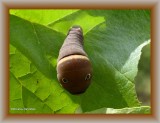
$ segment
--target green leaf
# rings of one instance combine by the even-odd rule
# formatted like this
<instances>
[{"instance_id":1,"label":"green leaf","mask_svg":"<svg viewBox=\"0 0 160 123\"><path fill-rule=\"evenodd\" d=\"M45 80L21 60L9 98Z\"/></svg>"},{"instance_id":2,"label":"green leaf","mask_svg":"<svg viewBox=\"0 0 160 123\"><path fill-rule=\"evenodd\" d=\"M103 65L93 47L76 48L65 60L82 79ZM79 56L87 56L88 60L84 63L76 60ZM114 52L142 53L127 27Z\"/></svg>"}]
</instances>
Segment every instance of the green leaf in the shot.
<instances>
[{"instance_id":1,"label":"green leaf","mask_svg":"<svg viewBox=\"0 0 160 123\"><path fill-rule=\"evenodd\" d=\"M52 29L59 31L57 32L62 32L63 34L67 34L69 28L74 25L81 25L82 29L83 29L83 33L85 34L93 29L94 27L103 22L105 22L105 21L104 17L95 17L88 14L87 11L81 11L83 10L79 11L70 15L67 16L67 17L60 19L57 21L53 23L48 25L49 27L54 28Z\"/></svg>"},{"instance_id":2,"label":"green leaf","mask_svg":"<svg viewBox=\"0 0 160 123\"><path fill-rule=\"evenodd\" d=\"M31 62L18 51L16 49L14 46L10 45L10 48L13 49L14 49L14 54L11 54L10 57L10 70L16 77L20 77L25 75L29 73L30 73L30 68Z\"/></svg>"},{"instance_id":3,"label":"green leaf","mask_svg":"<svg viewBox=\"0 0 160 123\"><path fill-rule=\"evenodd\" d=\"M110 108L110 107L115 108L132 107L139 106L140 104L137 98L135 90L134 79L137 73L137 68L138 62L140 58L141 52L142 47L149 43L148 39L150 39L150 18L146 15L149 11L139 11L135 10L133 11L121 10L116 11L101 11L99 15L99 10L96 14L96 11L88 11L95 16L100 16L102 15L106 18L106 22L99 25L85 35L85 47L86 51L92 62L94 72L93 75L93 83L88 90L89 91L83 95L82 102L81 106L84 111L88 111L106 106ZM94 99L98 96L98 100ZM90 101L92 104L91 106Z\"/></svg>"},{"instance_id":4,"label":"green leaf","mask_svg":"<svg viewBox=\"0 0 160 123\"><path fill-rule=\"evenodd\" d=\"M45 113L50 113L50 111L57 113L74 113L79 106L83 112L87 112L106 107L106 108L120 109L127 107L140 107L140 103L136 94L134 80L138 70L137 66L141 55L142 48L150 42L150 10L75 10L74 12L71 10L64 10L61 16L61 11L49 10L50 11L42 10L11 10L10 13L15 15L10 15L10 41L11 45L10 52L10 68L16 79L20 81L25 89L22 93L27 98L22 100L27 102L25 106L31 106L33 102L41 107L45 105ZM65 38L65 35L70 27L75 24L82 26L84 34L84 48L90 59L93 67L93 76L92 83L85 93L78 96L72 95L65 91L60 87L56 78L56 59L57 59L59 50ZM32 113L40 113L43 111L39 109L36 112L32 111ZM34 100L30 103L27 99Z\"/></svg>"},{"instance_id":5,"label":"green leaf","mask_svg":"<svg viewBox=\"0 0 160 123\"><path fill-rule=\"evenodd\" d=\"M53 23L58 20L74 13L78 11L79 10L74 9L76 10L65 10L65 9L63 10L57 9L53 11L52 9L42 9L44 10L38 9L20 9L22 10L18 9L10 9L10 14L18 16L32 22L37 23L44 25L48 25Z\"/></svg>"},{"instance_id":6,"label":"green leaf","mask_svg":"<svg viewBox=\"0 0 160 123\"><path fill-rule=\"evenodd\" d=\"M9 54L12 55L10 54L15 54L16 48L11 45L8 46L10 47L9 50L10 48Z\"/></svg>"},{"instance_id":7,"label":"green leaf","mask_svg":"<svg viewBox=\"0 0 160 123\"><path fill-rule=\"evenodd\" d=\"M26 107L29 109L24 113L53 113L52 109L46 105L43 101L38 98L32 93L30 91L23 87L22 89L23 97L23 101L24 107Z\"/></svg>"},{"instance_id":8,"label":"green leaf","mask_svg":"<svg viewBox=\"0 0 160 123\"><path fill-rule=\"evenodd\" d=\"M19 83L11 71L10 73L10 92L9 90L10 94L10 99L11 101L14 100L20 99L22 96L22 92L21 94L22 89L20 88L22 88L21 83Z\"/></svg>"},{"instance_id":9,"label":"green leaf","mask_svg":"<svg viewBox=\"0 0 160 123\"><path fill-rule=\"evenodd\" d=\"M18 110L18 108L24 108L24 106L22 100L22 86L20 82L19 84L19 80L18 82L15 76L14 76L12 72L10 72L10 85L9 83L10 88L9 95L10 95L10 99L9 102L10 100L9 105L10 109L9 112L14 114L15 113L24 113L24 110Z\"/></svg>"},{"instance_id":10,"label":"green leaf","mask_svg":"<svg viewBox=\"0 0 160 123\"><path fill-rule=\"evenodd\" d=\"M84 28L83 29L84 34L88 32L94 27L100 23L104 22L105 21L103 17L95 17L88 14L87 13L87 12L79 10L79 11L75 9L75 10L40 10L35 10L29 9L31 10L25 9L27 10L15 10L11 9L10 12L12 14L23 18L32 22L34 22L40 24L45 25L59 32L62 32L63 34L67 34L69 28L74 25L80 25ZM90 21L86 23L86 20L88 20ZM60 22L63 21L63 23Z\"/></svg>"},{"instance_id":11,"label":"green leaf","mask_svg":"<svg viewBox=\"0 0 160 123\"><path fill-rule=\"evenodd\" d=\"M10 45L11 48L15 49L15 53L10 55L10 63L14 63L16 64L11 64L10 70L10 113L16 114L23 113L33 114L38 113L42 114L47 113L60 113L67 110L65 109L67 109L68 113L74 112L78 105L73 102L67 94L65 94L63 90L58 83L53 80L49 79L46 77L40 72L39 72L33 64L24 64L26 63L30 63L30 61L21 53L17 50L14 46ZM26 71L26 66L27 66L30 65L30 69ZM21 73L19 71L20 69L23 74L19 75L17 75L17 73ZM23 62L19 62L23 60Z\"/></svg>"},{"instance_id":12,"label":"green leaf","mask_svg":"<svg viewBox=\"0 0 160 123\"><path fill-rule=\"evenodd\" d=\"M139 107L127 108L118 109L108 108L103 108L95 110L90 112L86 112L86 114L150 114L151 113L150 109L152 109L148 106L143 106Z\"/></svg>"},{"instance_id":13,"label":"green leaf","mask_svg":"<svg viewBox=\"0 0 160 123\"><path fill-rule=\"evenodd\" d=\"M42 49L39 38L37 35L34 25L28 21L21 19L15 16L11 15L10 18L10 43L14 46L21 52L30 60L31 60L34 65L45 75L50 78L53 78L53 73L55 73L55 69L53 67L49 62L46 55L44 50Z\"/></svg>"}]
</instances>

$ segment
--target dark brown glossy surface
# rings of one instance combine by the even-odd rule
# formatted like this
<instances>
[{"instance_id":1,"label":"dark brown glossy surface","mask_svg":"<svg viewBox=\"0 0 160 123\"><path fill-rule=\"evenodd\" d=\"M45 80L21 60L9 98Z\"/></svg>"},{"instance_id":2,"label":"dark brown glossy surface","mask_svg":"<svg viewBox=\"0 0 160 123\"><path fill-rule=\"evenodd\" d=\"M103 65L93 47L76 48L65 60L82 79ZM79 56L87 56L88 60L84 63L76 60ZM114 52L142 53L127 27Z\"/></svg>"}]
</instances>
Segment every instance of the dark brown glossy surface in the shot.
<instances>
[{"instance_id":1,"label":"dark brown glossy surface","mask_svg":"<svg viewBox=\"0 0 160 123\"><path fill-rule=\"evenodd\" d=\"M71 55L73 56L69 56L69 58L67 58L59 63L57 67L57 76L59 81L64 88L68 91L73 94L79 94L85 92L89 85L90 85L92 76L92 69L91 64L88 58L84 56L76 55ZM90 77L86 79L86 78L89 73Z\"/></svg>"}]
</instances>

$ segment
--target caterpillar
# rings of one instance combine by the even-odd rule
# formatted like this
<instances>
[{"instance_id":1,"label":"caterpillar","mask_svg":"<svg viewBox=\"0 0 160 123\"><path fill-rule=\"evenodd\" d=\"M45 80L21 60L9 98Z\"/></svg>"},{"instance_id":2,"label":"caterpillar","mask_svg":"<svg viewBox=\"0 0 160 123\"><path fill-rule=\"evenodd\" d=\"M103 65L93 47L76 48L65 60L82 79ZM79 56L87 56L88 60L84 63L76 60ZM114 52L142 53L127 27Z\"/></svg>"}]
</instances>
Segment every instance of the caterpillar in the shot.
<instances>
[{"instance_id":1,"label":"caterpillar","mask_svg":"<svg viewBox=\"0 0 160 123\"><path fill-rule=\"evenodd\" d=\"M57 65L57 77L62 87L72 94L80 94L85 92L89 86L91 82L92 74L92 68L91 63L88 57L88 56L84 50L83 45L84 45L83 38L83 31L81 27L79 26L74 26L69 29L66 39L65 39L63 44L59 51L59 53Z\"/></svg>"}]
</instances>

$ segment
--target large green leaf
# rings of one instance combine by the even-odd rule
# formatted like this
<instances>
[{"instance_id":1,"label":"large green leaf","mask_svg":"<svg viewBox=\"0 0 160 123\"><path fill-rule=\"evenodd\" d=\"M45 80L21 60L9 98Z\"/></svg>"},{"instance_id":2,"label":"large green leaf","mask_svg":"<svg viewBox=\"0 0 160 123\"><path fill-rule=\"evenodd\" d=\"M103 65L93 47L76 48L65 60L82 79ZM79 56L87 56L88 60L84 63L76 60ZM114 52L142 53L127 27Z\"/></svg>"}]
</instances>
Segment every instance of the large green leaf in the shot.
<instances>
[{"instance_id":1,"label":"large green leaf","mask_svg":"<svg viewBox=\"0 0 160 123\"><path fill-rule=\"evenodd\" d=\"M37 104L41 107L45 105L45 112L39 109L39 110L31 113L48 113L52 112L57 113L74 113L78 105L80 106L83 112L92 111L104 107L118 109L128 107L137 107L141 105L137 98L135 88L134 79L138 70L137 66L141 55L141 50L146 44L150 43L150 10L74 10L76 11L68 10L64 10L61 16L61 11L49 10L11 10L10 21L10 44L11 42L10 51L10 69L17 80L21 81L22 89L21 93L26 98L22 100L27 102L25 104L26 107L35 106L37 100ZM55 68L57 63L56 60L58 56L58 52L65 38L65 35L70 27L75 24L82 26L84 33L84 47L92 63L93 69L93 75L92 84L84 94L77 96L71 95L60 87L56 78L56 72ZM26 99L32 100L34 95L35 97L34 104Z\"/></svg>"}]
</instances>

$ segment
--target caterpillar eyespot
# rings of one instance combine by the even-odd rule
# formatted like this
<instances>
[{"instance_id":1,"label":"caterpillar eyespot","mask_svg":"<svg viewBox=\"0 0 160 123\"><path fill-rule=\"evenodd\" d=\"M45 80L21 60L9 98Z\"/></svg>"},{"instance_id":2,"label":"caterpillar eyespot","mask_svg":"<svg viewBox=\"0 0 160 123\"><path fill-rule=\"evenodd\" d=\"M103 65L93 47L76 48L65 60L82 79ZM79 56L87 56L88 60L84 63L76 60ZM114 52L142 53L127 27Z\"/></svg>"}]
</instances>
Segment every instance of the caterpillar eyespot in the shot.
<instances>
[{"instance_id":1,"label":"caterpillar eyespot","mask_svg":"<svg viewBox=\"0 0 160 123\"><path fill-rule=\"evenodd\" d=\"M62 82L65 83L69 82L68 81L66 78L62 78Z\"/></svg>"},{"instance_id":2,"label":"caterpillar eyespot","mask_svg":"<svg viewBox=\"0 0 160 123\"><path fill-rule=\"evenodd\" d=\"M91 78L91 74L87 74L85 78L85 80L89 80Z\"/></svg>"},{"instance_id":3,"label":"caterpillar eyespot","mask_svg":"<svg viewBox=\"0 0 160 123\"><path fill-rule=\"evenodd\" d=\"M66 38L59 52L57 67L57 77L59 81L63 88L70 92L72 94L80 94L85 92L89 86L91 82L92 68L91 63L86 53L83 48L83 32L81 27L79 26L74 26L69 29L69 30Z\"/></svg>"}]
</instances>

